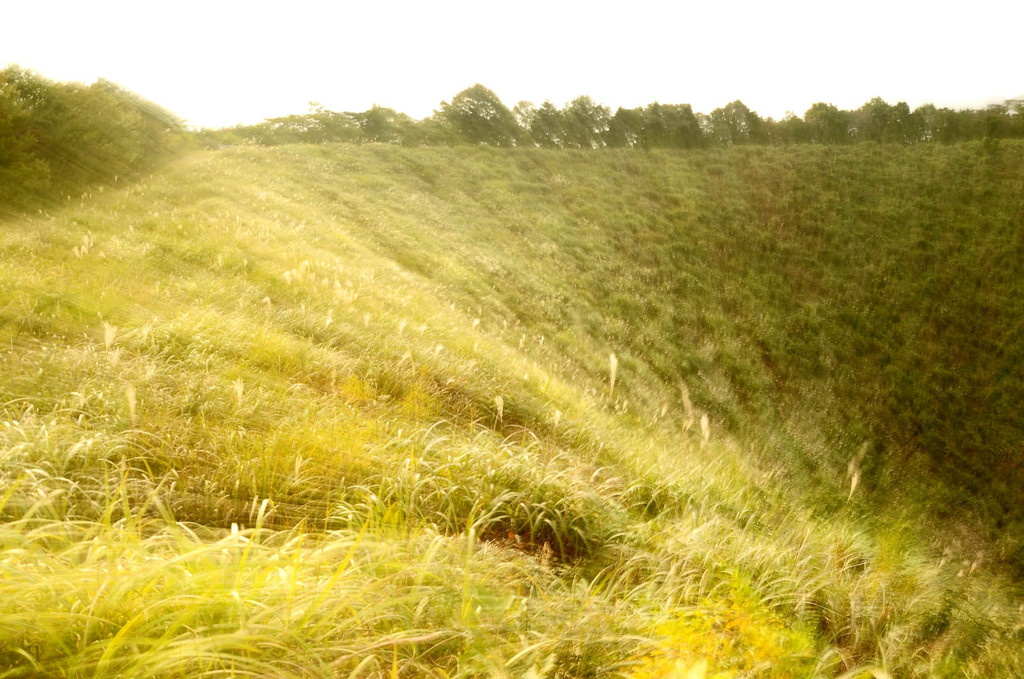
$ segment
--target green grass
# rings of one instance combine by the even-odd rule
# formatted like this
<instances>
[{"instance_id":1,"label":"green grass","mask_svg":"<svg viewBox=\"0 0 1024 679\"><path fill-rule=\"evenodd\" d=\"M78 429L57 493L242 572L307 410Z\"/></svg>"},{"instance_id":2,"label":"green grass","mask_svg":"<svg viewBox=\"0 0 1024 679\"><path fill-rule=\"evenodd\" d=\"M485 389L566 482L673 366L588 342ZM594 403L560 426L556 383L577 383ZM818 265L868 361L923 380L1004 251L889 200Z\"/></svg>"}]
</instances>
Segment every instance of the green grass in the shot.
<instances>
[{"instance_id":1,"label":"green grass","mask_svg":"<svg viewBox=\"0 0 1024 679\"><path fill-rule=\"evenodd\" d=\"M1022 385L1014 371L1021 284L1010 275L1020 252L1021 145L978 147L744 149L652 154L373 146L245 148L191 154L131 187L109 188L53 212L5 223L0 249L0 677L391 676L871 676L1013 676L1024 670L1012 537L975 536L979 526L1013 525L1011 461L987 466L979 451L1004 461L1021 429L1011 406ZM944 533L918 526L920 511L941 519Z\"/></svg>"}]
</instances>

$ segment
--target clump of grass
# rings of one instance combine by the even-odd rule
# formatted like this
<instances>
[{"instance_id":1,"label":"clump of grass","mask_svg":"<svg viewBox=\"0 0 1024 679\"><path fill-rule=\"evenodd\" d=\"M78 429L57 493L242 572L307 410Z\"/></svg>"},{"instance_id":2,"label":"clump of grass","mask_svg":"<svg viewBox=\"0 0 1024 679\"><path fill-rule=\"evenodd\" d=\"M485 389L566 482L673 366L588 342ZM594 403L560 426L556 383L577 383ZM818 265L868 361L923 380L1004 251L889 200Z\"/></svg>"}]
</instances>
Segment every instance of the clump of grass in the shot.
<instances>
[{"instance_id":1,"label":"clump of grass","mask_svg":"<svg viewBox=\"0 0 1024 679\"><path fill-rule=\"evenodd\" d=\"M795 678L819 675L826 669L816 657L816 641L812 631L789 623L758 601L750 589L734 583L733 587L712 599L706 599L694 606L681 608L670 621L661 623L656 630L659 640L655 650L646 654L630 675L633 679L673 676L686 668L700 668L698 672L710 672L713 677L730 677L735 676Z\"/></svg>"},{"instance_id":2,"label":"clump of grass","mask_svg":"<svg viewBox=\"0 0 1024 679\"><path fill-rule=\"evenodd\" d=\"M129 520L107 525L81 523L74 525L26 520L5 524L0 535L8 553L18 544L17 567L0 587L5 596L0 666L8 677L71 672L100 676L181 677L202 674L256 673L262 676L336 676L338 672L382 674L395 670L432 676L459 671L459 666L501 668L510 656L496 634L503 626L514 625L519 601L488 595L483 572L442 539L383 542L365 530L311 536L297 532L275 533L235 529L217 538L179 524L156 525ZM517 580L508 563L471 548L472 559L489 563L491 578ZM464 598L470 608L466 618L453 617L443 601ZM461 590L449 577L459 571L469 586ZM528 666L532 653L519 658Z\"/></svg>"}]
</instances>

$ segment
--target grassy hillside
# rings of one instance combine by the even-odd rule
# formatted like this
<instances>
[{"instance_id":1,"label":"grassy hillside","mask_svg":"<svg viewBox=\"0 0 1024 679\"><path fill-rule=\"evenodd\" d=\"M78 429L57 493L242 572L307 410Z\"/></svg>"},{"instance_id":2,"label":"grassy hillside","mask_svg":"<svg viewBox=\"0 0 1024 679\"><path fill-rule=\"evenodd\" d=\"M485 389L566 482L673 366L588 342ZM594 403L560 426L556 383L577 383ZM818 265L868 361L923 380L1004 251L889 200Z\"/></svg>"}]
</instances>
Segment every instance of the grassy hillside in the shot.
<instances>
[{"instance_id":1,"label":"grassy hillside","mask_svg":"<svg viewBox=\"0 0 1024 679\"><path fill-rule=\"evenodd\" d=\"M1018 591L1000 570L1014 562L1014 539L963 537L974 529L1018 522L1012 495L1020 457L1020 376L1022 144L996 146L751 149L658 154L361 146L236 149L192 154L141 183L98 191L58 212L7 222L0 237L0 347L7 367L0 376L0 676L9 676L773 676L1013 676L1024 672ZM923 508L946 523L942 541L913 521Z\"/></svg>"}]
</instances>

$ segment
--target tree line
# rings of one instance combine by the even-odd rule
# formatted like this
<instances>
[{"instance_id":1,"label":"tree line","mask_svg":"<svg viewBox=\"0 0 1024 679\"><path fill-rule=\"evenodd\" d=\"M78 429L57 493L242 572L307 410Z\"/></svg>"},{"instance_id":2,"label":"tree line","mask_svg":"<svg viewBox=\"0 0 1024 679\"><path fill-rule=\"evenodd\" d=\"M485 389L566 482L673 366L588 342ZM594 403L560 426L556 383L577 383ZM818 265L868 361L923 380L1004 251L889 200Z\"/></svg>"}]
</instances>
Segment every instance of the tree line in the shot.
<instances>
[{"instance_id":1,"label":"tree line","mask_svg":"<svg viewBox=\"0 0 1024 679\"><path fill-rule=\"evenodd\" d=\"M864 141L906 144L1024 137L1024 100L978 110L954 110L929 104L911 110L905 101L892 105L877 97L851 112L830 104L816 103L801 116L789 115L778 121L762 117L738 100L706 114L694 112L690 105L653 103L643 107L610 109L583 95L559 108L547 100L539 106L522 101L510 109L490 90L478 83L443 102L434 114L420 121L389 108L375 106L364 112L334 112L315 105L307 113L269 119L257 124L188 133L175 115L102 78L94 84L57 83L13 65L0 71L0 213L16 211L67 196L97 182L109 182L144 170L173 155L190 137L208 146L248 143L271 145L288 143L377 142L410 145L484 144L502 147L520 146L570 149L625 148L693 148L750 144L846 144Z\"/></svg>"},{"instance_id":2,"label":"tree line","mask_svg":"<svg viewBox=\"0 0 1024 679\"><path fill-rule=\"evenodd\" d=\"M255 125L200 131L199 138L208 145L243 143L270 144L344 142L380 142L413 145L485 144L504 147L525 146L571 149L622 148L695 148L722 145L849 144L863 141L905 144L1011 138L1024 138L1024 101L1018 100L978 110L956 110L927 104L912 110L905 102L889 104L878 96L852 112L826 103L815 103L800 117L791 113L780 120L762 117L737 100L706 114L694 112L689 104L650 104L644 107L611 109L593 101L589 96L580 96L559 108L547 100L539 106L523 101L509 109L494 92L478 83L443 102L433 115L419 121L395 110L376 106L362 113L328 111L315 104L307 114L268 119Z\"/></svg>"},{"instance_id":3,"label":"tree line","mask_svg":"<svg viewBox=\"0 0 1024 679\"><path fill-rule=\"evenodd\" d=\"M172 154L186 139L183 123L169 112L106 80L100 80L91 85L54 82L16 66L0 69L0 213L26 209L75 193L97 182L109 182L146 169Z\"/></svg>"}]
</instances>

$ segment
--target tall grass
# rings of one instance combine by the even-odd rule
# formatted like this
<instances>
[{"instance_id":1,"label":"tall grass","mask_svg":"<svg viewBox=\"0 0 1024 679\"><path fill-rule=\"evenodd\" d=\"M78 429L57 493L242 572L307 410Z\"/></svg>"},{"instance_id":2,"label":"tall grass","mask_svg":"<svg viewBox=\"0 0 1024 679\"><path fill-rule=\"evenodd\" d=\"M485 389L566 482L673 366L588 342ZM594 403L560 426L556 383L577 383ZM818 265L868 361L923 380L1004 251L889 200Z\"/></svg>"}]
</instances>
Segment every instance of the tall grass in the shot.
<instances>
[{"instance_id":1,"label":"tall grass","mask_svg":"<svg viewBox=\"0 0 1024 679\"><path fill-rule=\"evenodd\" d=\"M797 284L815 287L783 258L778 289L731 244L740 225L718 221L684 238L684 225L702 224L715 191L761 191L743 174L832 162L816 150L631 155L368 147L240 149L190 155L149 180L14 224L0 238L0 658L0 676L560 676L1014 676L1023 666L1018 592L969 542L933 544L898 511L868 517L864 489L882 493L873 449L856 458L829 436L844 430L859 446L871 411L841 397L846 383L790 357L781 333L756 342L750 331L793 332L797 348L826 332L780 291ZM750 206L723 200L721 209L745 217ZM821 480L816 496L800 493Z\"/></svg>"}]
</instances>

